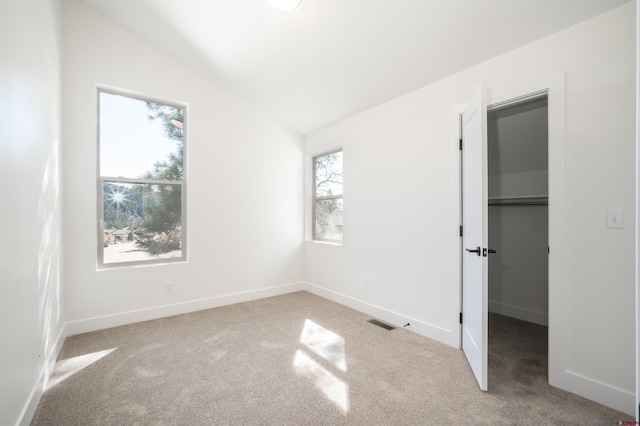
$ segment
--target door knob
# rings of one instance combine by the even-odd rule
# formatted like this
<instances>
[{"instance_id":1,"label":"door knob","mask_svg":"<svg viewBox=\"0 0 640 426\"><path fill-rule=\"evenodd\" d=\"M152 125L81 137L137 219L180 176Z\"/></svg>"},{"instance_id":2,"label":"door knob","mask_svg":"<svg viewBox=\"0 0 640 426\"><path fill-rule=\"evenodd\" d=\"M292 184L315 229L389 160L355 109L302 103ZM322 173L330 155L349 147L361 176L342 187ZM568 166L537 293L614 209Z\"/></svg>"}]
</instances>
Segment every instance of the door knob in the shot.
<instances>
[{"instance_id":1,"label":"door knob","mask_svg":"<svg viewBox=\"0 0 640 426\"><path fill-rule=\"evenodd\" d=\"M483 257L487 257L489 253L490 254L496 253L496 250L488 248L483 248Z\"/></svg>"},{"instance_id":2,"label":"door knob","mask_svg":"<svg viewBox=\"0 0 640 426\"><path fill-rule=\"evenodd\" d=\"M473 250L468 248L464 249L468 252L472 253L476 253L478 255L476 256L481 256L481 249L482 248L478 247L477 248Z\"/></svg>"}]
</instances>

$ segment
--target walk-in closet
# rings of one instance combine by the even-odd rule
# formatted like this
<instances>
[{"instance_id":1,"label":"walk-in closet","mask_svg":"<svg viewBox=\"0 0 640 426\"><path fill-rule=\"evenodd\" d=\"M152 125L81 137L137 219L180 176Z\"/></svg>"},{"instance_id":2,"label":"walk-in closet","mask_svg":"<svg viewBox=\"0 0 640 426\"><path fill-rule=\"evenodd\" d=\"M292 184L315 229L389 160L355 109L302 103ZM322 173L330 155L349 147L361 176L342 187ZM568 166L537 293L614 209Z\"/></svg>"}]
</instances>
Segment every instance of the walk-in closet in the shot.
<instances>
[{"instance_id":1,"label":"walk-in closet","mask_svg":"<svg viewBox=\"0 0 640 426\"><path fill-rule=\"evenodd\" d=\"M490 334L489 351L495 356L500 356L500 343L490 338L501 334L490 331L507 320L512 328L521 325L519 334L524 334L534 323L545 328L548 324L548 114L546 94L542 94L524 100L490 107L488 111L488 133L489 247L497 251L489 257L489 290ZM546 358L547 348L537 348L540 367L544 367L546 377Z\"/></svg>"}]
</instances>

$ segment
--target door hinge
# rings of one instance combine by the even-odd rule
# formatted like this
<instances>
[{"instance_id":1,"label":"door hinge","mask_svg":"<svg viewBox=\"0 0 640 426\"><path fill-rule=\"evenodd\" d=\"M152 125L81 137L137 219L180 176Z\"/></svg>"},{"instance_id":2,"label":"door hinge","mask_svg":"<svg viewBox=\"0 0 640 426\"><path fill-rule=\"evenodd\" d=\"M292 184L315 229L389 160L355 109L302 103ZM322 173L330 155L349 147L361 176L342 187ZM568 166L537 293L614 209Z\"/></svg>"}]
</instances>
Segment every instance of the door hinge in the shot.
<instances>
[{"instance_id":1,"label":"door hinge","mask_svg":"<svg viewBox=\"0 0 640 426\"><path fill-rule=\"evenodd\" d=\"M463 322L463 314L464 313L460 312L459 317L459 323L462 324Z\"/></svg>"},{"instance_id":2,"label":"door hinge","mask_svg":"<svg viewBox=\"0 0 640 426\"><path fill-rule=\"evenodd\" d=\"M459 140L459 150L463 150L463 140L461 137Z\"/></svg>"},{"instance_id":3,"label":"door hinge","mask_svg":"<svg viewBox=\"0 0 640 426\"><path fill-rule=\"evenodd\" d=\"M463 235L463 226L460 226L459 229L459 236L462 237Z\"/></svg>"}]
</instances>

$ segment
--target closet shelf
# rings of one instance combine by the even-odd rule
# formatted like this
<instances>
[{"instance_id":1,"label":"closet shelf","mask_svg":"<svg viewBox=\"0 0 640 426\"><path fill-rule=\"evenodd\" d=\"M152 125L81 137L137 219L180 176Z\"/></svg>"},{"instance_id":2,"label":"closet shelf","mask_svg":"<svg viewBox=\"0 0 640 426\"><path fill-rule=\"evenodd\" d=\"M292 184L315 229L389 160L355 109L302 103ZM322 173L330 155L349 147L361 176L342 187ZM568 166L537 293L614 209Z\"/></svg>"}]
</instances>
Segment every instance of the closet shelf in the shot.
<instances>
[{"instance_id":1,"label":"closet shelf","mask_svg":"<svg viewBox=\"0 0 640 426\"><path fill-rule=\"evenodd\" d=\"M544 195L537 195L535 196L523 196L501 197L490 197L488 200L488 205L491 206L544 206L548 205L548 196Z\"/></svg>"}]
</instances>

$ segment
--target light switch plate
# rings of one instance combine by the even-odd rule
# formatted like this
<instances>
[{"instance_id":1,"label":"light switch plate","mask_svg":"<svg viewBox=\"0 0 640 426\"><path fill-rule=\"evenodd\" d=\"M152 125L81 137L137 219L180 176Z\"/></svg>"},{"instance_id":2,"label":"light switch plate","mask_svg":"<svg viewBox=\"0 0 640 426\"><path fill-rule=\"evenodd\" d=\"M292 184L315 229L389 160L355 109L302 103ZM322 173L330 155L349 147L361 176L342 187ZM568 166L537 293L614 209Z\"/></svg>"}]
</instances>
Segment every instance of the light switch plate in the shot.
<instances>
[{"instance_id":1,"label":"light switch plate","mask_svg":"<svg viewBox=\"0 0 640 426\"><path fill-rule=\"evenodd\" d=\"M607 228L624 228L624 211L621 209L607 209Z\"/></svg>"}]
</instances>

